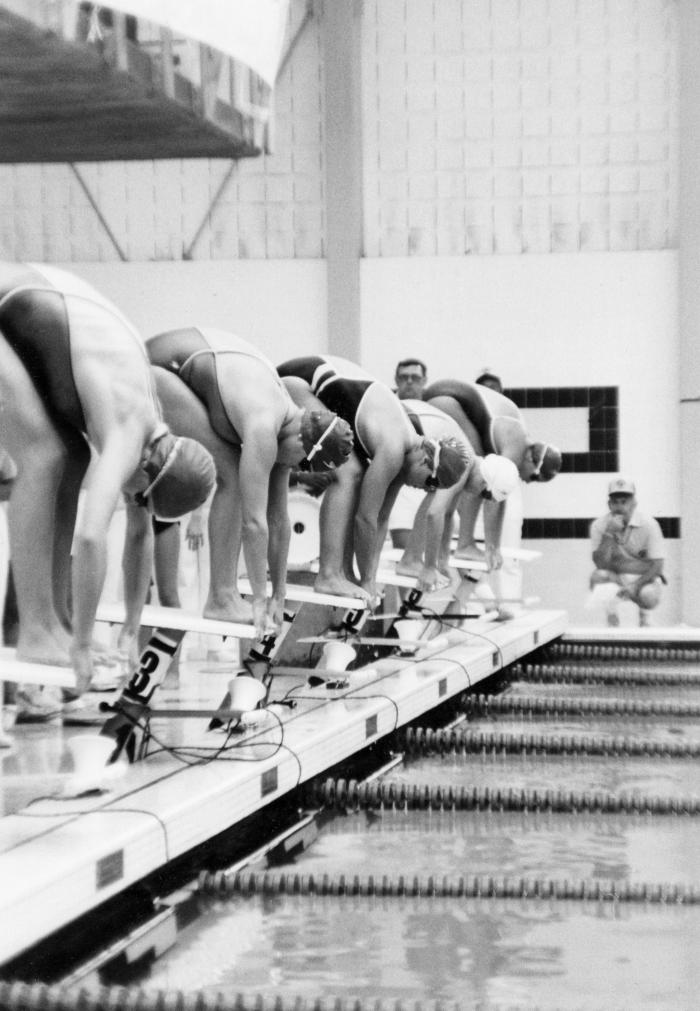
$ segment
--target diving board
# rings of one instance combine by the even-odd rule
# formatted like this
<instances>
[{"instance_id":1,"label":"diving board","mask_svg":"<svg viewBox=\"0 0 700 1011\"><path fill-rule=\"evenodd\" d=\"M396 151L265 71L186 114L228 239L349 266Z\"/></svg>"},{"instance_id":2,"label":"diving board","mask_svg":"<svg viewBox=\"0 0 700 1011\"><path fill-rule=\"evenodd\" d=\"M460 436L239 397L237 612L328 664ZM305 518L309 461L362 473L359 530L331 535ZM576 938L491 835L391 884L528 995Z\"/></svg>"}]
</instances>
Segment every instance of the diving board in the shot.
<instances>
[{"instance_id":1,"label":"diving board","mask_svg":"<svg viewBox=\"0 0 700 1011\"><path fill-rule=\"evenodd\" d=\"M293 602L317 604L324 606L331 606L352 609L364 608L365 604L364 600L359 597L316 592L312 587L292 584L287 583L285 590L285 599ZM246 595L252 595L252 588L248 579L239 579L238 585L240 592ZM268 583L266 591L269 597L272 592L272 585Z\"/></svg>"},{"instance_id":2,"label":"diving board","mask_svg":"<svg viewBox=\"0 0 700 1011\"><path fill-rule=\"evenodd\" d=\"M486 573L490 571L486 561L479 561L472 559L466 559L458 558L452 555L449 560L449 566L460 571L477 572Z\"/></svg>"},{"instance_id":3,"label":"diving board","mask_svg":"<svg viewBox=\"0 0 700 1011\"><path fill-rule=\"evenodd\" d=\"M417 583L417 577L397 573L394 568L383 567L378 570L376 576L376 583L380 585L387 585L404 588L415 588Z\"/></svg>"},{"instance_id":4,"label":"diving board","mask_svg":"<svg viewBox=\"0 0 700 1011\"><path fill-rule=\"evenodd\" d=\"M488 567L485 561L468 559L463 559L455 558L453 554L449 560L449 565L455 568L471 570L482 572L488 571ZM399 564L405 552L401 549L390 548L383 551L381 557L381 563ZM405 576L405 578L417 579L417 576Z\"/></svg>"},{"instance_id":5,"label":"diving board","mask_svg":"<svg viewBox=\"0 0 700 1011\"><path fill-rule=\"evenodd\" d=\"M383 554L380 561L380 567L376 574L375 580L378 585L388 585L405 588L415 588L418 577L398 574L390 563L381 565L388 560ZM360 598L342 598L328 595L328 600L336 601L343 599L349 599L353 602L348 606L364 606ZM313 563L310 567L310 571L314 572L318 572L318 563Z\"/></svg>"},{"instance_id":6,"label":"diving board","mask_svg":"<svg viewBox=\"0 0 700 1011\"><path fill-rule=\"evenodd\" d=\"M71 667L44 664L18 660L16 656L16 649L8 647L0 647L0 683L4 681L29 684L35 684L60 687L75 688L76 684L75 674Z\"/></svg>"},{"instance_id":7,"label":"diving board","mask_svg":"<svg viewBox=\"0 0 700 1011\"><path fill-rule=\"evenodd\" d=\"M227 637L251 639L256 637L254 625L207 618L180 609L151 605L145 605L141 612L140 625L146 626ZM123 603L99 604L95 620L112 624L123 624L125 617L125 607Z\"/></svg>"}]
</instances>

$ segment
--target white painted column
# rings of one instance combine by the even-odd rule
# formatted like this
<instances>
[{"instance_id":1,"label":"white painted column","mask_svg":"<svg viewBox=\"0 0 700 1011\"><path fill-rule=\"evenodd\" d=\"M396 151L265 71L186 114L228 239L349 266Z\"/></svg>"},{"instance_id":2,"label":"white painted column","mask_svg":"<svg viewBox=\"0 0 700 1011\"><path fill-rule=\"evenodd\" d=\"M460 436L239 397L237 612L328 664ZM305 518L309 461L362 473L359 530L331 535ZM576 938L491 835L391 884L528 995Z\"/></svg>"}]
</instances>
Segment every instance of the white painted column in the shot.
<instances>
[{"instance_id":1,"label":"white painted column","mask_svg":"<svg viewBox=\"0 0 700 1011\"><path fill-rule=\"evenodd\" d=\"M360 260L362 249L362 176L361 67L360 48L362 5L354 0L325 0L322 13L325 86L326 232L328 352L360 362Z\"/></svg>"},{"instance_id":2,"label":"white painted column","mask_svg":"<svg viewBox=\"0 0 700 1011\"><path fill-rule=\"evenodd\" d=\"M680 394L681 466L681 615L684 623L700 626L700 65L697 60L700 49L700 4L695 0L680 0L680 90L679 279Z\"/></svg>"}]
</instances>

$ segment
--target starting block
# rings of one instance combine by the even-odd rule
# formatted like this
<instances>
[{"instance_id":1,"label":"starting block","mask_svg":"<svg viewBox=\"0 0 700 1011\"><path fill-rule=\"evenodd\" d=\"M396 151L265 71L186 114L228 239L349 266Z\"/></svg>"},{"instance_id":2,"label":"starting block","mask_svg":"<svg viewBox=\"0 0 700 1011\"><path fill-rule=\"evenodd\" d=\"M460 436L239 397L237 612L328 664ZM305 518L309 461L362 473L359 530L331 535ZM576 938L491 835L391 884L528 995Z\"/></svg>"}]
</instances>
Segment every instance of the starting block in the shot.
<instances>
[{"instance_id":1,"label":"starting block","mask_svg":"<svg viewBox=\"0 0 700 1011\"><path fill-rule=\"evenodd\" d=\"M472 572L487 573L489 569L486 561L482 561L470 559L457 558L451 554L449 561L450 566L462 572Z\"/></svg>"},{"instance_id":2,"label":"starting block","mask_svg":"<svg viewBox=\"0 0 700 1011\"><path fill-rule=\"evenodd\" d=\"M50 665L24 661L16 659L16 649L3 646L0 650L0 681L56 686L56 687L75 688L76 684L75 674L71 667Z\"/></svg>"},{"instance_id":3,"label":"starting block","mask_svg":"<svg viewBox=\"0 0 700 1011\"><path fill-rule=\"evenodd\" d=\"M153 632L139 658L138 667L116 702L108 708L113 714L102 727L101 734L114 740L115 748L111 758L113 763L124 750L131 762L142 756L149 732L141 720L155 692L164 680L170 665L186 633L192 632L244 639L255 639L255 629L253 625L209 619L174 608L146 605L141 612L141 625L152 626ZM96 616L97 620L115 624L123 623L125 616L124 604L100 605ZM252 649L250 655L254 659L265 658L274 644L275 637L270 636ZM291 618L285 623L288 629Z\"/></svg>"},{"instance_id":4,"label":"starting block","mask_svg":"<svg viewBox=\"0 0 700 1011\"><path fill-rule=\"evenodd\" d=\"M364 607L364 603L361 598L324 593L319 593L309 586L287 584L286 588L285 599L289 601L301 603L310 603L320 605L355 609ZM239 579L239 590L242 594L251 595L252 591L250 583L247 579ZM267 595L271 595L272 589L269 583L267 589Z\"/></svg>"},{"instance_id":5,"label":"starting block","mask_svg":"<svg viewBox=\"0 0 700 1011\"><path fill-rule=\"evenodd\" d=\"M191 632L237 638L255 638L255 630L253 625L207 618L175 608L145 605L141 613L141 625L164 629L171 629L184 632ZM125 617L125 609L123 603L101 605L97 608L96 621L112 624L123 624Z\"/></svg>"}]
</instances>

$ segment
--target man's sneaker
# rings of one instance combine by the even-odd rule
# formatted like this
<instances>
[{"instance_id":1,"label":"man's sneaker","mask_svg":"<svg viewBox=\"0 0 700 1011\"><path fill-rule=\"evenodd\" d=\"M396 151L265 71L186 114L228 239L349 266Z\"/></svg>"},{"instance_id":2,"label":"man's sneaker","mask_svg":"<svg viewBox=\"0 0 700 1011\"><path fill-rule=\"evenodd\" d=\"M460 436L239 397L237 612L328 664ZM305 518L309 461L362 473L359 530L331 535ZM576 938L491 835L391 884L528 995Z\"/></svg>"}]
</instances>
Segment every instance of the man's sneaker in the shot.
<instances>
[{"instance_id":1,"label":"man's sneaker","mask_svg":"<svg viewBox=\"0 0 700 1011\"><path fill-rule=\"evenodd\" d=\"M24 723L46 723L60 720L62 713L62 694L60 688L53 686L18 685L16 693L17 716L15 721L19 724Z\"/></svg>"}]
</instances>

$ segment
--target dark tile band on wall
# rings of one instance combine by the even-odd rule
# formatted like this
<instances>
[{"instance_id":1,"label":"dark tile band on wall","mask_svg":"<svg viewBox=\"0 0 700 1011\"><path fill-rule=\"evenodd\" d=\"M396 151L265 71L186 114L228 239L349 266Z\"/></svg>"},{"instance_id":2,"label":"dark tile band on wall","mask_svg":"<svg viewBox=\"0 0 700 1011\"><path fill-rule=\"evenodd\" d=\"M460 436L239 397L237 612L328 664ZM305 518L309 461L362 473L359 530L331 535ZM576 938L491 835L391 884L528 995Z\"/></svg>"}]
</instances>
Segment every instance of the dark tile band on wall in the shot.
<instances>
[{"instance_id":1,"label":"dark tile band on wall","mask_svg":"<svg viewBox=\"0 0 700 1011\"><path fill-rule=\"evenodd\" d=\"M520 408L580 408L588 410L588 452L567 452L565 446L561 446L562 454L562 473L616 473L619 469L619 412L617 387L546 387L542 388L514 388L505 390L505 394Z\"/></svg>"},{"instance_id":2,"label":"dark tile band on wall","mask_svg":"<svg viewBox=\"0 0 700 1011\"><path fill-rule=\"evenodd\" d=\"M523 540L552 539L588 539L590 528L593 518L567 518L530 518L524 520L522 534ZM664 537L670 539L680 539L680 517L656 517L661 527Z\"/></svg>"}]
</instances>

